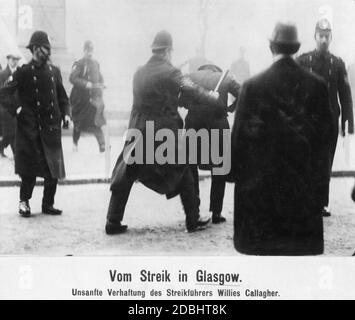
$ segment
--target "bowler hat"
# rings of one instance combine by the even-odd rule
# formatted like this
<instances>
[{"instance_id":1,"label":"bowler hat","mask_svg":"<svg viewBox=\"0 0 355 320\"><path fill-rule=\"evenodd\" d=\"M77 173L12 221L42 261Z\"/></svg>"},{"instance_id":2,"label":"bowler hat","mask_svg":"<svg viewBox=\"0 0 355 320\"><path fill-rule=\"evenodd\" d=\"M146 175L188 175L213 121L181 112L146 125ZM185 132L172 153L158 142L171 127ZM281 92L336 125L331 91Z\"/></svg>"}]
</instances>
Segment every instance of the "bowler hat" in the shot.
<instances>
[{"instance_id":1,"label":"bowler hat","mask_svg":"<svg viewBox=\"0 0 355 320\"><path fill-rule=\"evenodd\" d=\"M281 22L277 23L274 29L270 42L278 44L296 45L300 45L300 43L298 39L298 34L297 29L295 25L290 23L279 23Z\"/></svg>"},{"instance_id":2,"label":"bowler hat","mask_svg":"<svg viewBox=\"0 0 355 320\"><path fill-rule=\"evenodd\" d=\"M157 34L154 39L152 46L151 45L152 50L159 50L173 47L173 42L172 37L170 33L164 30L157 33Z\"/></svg>"},{"instance_id":3,"label":"bowler hat","mask_svg":"<svg viewBox=\"0 0 355 320\"><path fill-rule=\"evenodd\" d=\"M271 45L279 47L277 52L291 55L296 53L300 48L301 45L298 39L298 34L297 29L295 25L291 23L282 23L278 22L275 27L272 36L270 40Z\"/></svg>"},{"instance_id":4,"label":"bowler hat","mask_svg":"<svg viewBox=\"0 0 355 320\"><path fill-rule=\"evenodd\" d=\"M32 35L29 43L27 47L25 48L30 49L34 46L45 47L49 49L51 48L51 46L48 35L46 32L42 31L35 31Z\"/></svg>"}]
</instances>

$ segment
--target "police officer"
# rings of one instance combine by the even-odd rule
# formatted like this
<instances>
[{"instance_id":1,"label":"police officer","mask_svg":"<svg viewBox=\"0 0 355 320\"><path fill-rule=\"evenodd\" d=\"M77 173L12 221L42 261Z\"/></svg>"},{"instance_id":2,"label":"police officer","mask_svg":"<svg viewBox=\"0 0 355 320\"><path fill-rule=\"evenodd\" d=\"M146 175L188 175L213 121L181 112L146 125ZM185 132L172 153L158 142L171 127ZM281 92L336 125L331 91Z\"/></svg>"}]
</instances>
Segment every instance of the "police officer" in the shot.
<instances>
[{"instance_id":1,"label":"police officer","mask_svg":"<svg viewBox=\"0 0 355 320\"><path fill-rule=\"evenodd\" d=\"M79 138L82 131L92 132L98 141L100 153L105 151L105 139L101 127L107 123L104 116L104 107L103 96L104 82L99 63L95 60L93 58L94 47L92 41L86 41L84 44L84 57L75 63L69 79L73 86L73 87L70 97L72 108L72 114L74 125L73 135L74 151L77 151Z\"/></svg>"},{"instance_id":2,"label":"police officer","mask_svg":"<svg viewBox=\"0 0 355 320\"><path fill-rule=\"evenodd\" d=\"M299 64L303 66L308 70L316 74L324 79L327 85L336 129L330 142L329 173L329 181L324 184L324 191L323 195L324 203L323 216L328 217L332 214L327 209L329 202L329 186L332 167L338 139L339 129L339 117L341 117L341 130L342 136L346 136L346 123L348 123L348 133L353 135L354 131L353 112L351 90L345 65L342 59L330 53L329 48L332 38L332 30L330 22L326 19L322 19L317 22L315 32L316 49L308 53L301 55L298 59Z\"/></svg>"},{"instance_id":3,"label":"police officer","mask_svg":"<svg viewBox=\"0 0 355 320\"><path fill-rule=\"evenodd\" d=\"M171 57L173 42L171 35L166 31L161 31L156 35L152 47L152 56L147 63L135 73L133 83L133 92L134 98L129 127L133 131L139 131L142 135L142 141L146 141L147 137L146 130L148 122L154 122L154 134L161 129L168 129L173 133L178 141L178 131L183 128L183 121L178 112L179 96L184 92L205 103L216 103L216 98L201 88L195 86L189 81L184 81L180 70L171 65ZM147 187L160 194L165 195L169 199L180 195L186 216L186 228L188 232L193 232L209 223L210 219L202 219L199 214L199 198L194 186L194 181L191 169L187 164L172 163L162 164L155 158L152 162L144 161L140 164L136 163L128 164L124 155L131 146L127 143L116 164L112 178L111 190L112 194L108 210L106 228L106 233L110 235L123 233L127 230L127 226L122 224L125 209L132 186L137 179ZM176 140L174 147L177 155L179 147ZM159 147L159 143L152 142L155 150Z\"/></svg>"},{"instance_id":4,"label":"police officer","mask_svg":"<svg viewBox=\"0 0 355 320\"><path fill-rule=\"evenodd\" d=\"M0 102L8 112L17 118L17 130L15 152L15 171L21 178L19 213L22 217L30 217L31 211L29 203L36 181L36 177L44 177L44 190L42 204L42 213L49 215L60 215L62 211L54 208L54 201L58 180L65 177L65 172L61 138L61 123L67 124L69 120L69 100L63 86L60 70L49 62L51 51L51 47L48 36L44 31L37 31L33 33L27 48L32 52L32 60L17 70L13 76L13 80L0 90ZM13 99L17 99L16 104Z\"/></svg>"}]
</instances>

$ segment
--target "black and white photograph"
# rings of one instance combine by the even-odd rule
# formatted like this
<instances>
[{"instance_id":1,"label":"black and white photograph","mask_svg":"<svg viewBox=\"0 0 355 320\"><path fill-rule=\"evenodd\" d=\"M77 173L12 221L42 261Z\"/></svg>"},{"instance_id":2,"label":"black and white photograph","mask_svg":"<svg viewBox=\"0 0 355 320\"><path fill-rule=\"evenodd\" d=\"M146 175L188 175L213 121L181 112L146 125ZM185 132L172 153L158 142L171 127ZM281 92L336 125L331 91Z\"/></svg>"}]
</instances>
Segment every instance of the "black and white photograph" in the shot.
<instances>
[{"instance_id":1,"label":"black and white photograph","mask_svg":"<svg viewBox=\"0 0 355 320\"><path fill-rule=\"evenodd\" d=\"M242 260L270 258L275 264L285 258L310 258L321 263L327 259L338 258L352 262L355 252L355 147L353 106L355 99L355 0L347 0L22 0L0 0L0 259L91 257L95 259L139 257L143 262L153 256L163 260L170 257L212 259L215 266L229 258Z\"/></svg>"}]
</instances>

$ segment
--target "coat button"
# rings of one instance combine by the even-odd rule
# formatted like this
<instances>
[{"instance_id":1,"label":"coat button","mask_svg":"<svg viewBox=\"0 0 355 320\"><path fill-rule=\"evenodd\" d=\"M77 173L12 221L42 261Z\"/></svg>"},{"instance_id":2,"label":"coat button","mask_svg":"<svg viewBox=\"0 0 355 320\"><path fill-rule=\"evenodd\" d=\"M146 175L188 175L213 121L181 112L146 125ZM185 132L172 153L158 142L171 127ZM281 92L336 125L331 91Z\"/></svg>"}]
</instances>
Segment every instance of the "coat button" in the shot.
<instances>
[{"instance_id":1,"label":"coat button","mask_svg":"<svg viewBox=\"0 0 355 320\"><path fill-rule=\"evenodd\" d=\"M35 89L36 93L39 93L39 89L37 88Z\"/></svg>"},{"instance_id":2,"label":"coat button","mask_svg":"<svg viewBox=\"0 0 355 320\"><path fill-rule=\"evenodd\" d=\"M37 106L40 106L41 105L40 101L37 101Z\"/></svg>"},{"instance_id":3,"label":"coat button","mask_svg":"<svg viewBox=\"0 0 355 320\"><path fill-rule=\"evenodd\" d=\"M54 102L51 102L51 106L54 107Z\"/></svg>"},{"instance_id":4,"label":"coat button","mask_svg":"<svg viewBox=\"0 0 355 320\"><path fill-rule=\"evenodd\" d=\"M35 75L33 78L34 81L37 81L37 77Z\"/></svg>"},{"instance_id":5,"label":"coat button","mask_svg":"<svg viewBox=\"0 0 355 320\"><path fill-rule=\"evenodd\" d=\"M52 82L56 82L55 81L54 77L50 78L52 79Z\"/></svg>"}]
</instances>

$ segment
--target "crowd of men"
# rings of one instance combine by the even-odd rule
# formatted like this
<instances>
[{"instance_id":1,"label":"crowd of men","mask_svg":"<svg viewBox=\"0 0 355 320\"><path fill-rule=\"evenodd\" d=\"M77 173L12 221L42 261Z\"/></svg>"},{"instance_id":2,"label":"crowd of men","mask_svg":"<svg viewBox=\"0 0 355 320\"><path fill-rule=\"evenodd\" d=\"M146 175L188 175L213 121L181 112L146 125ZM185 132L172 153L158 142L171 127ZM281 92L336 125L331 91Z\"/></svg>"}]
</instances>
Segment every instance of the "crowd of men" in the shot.
<instances>
[{"instance_id":1,"label":"crowd of men","mask_svg":"<svg viewBox=\"0 0 355 320\"><path fill-rule=\"evenodd\" d=\"M316 50L294 58L300 47L296 25L278 22L270 39L270 48L274 62L267 70L249 79L243 74L243 83L211 63L200 65L186 76L172 64L173 40L170 32L162 31L155 36L151 49L152 55L148 62L135 73L133 81L133 104L128 128L141 131L144 148L148 148L145 134L148 123L154 122L154 132L168 128L174 133L176 140L180 129L205 130L230 131L227 119L228 112L235 112L235 120L231 135L231 171L223 175L212 175L210 206L212 224L224 223L223 202L226 182L235 183L234 208L234 243L238 252L255 255L316 255L324 252L323 218L331 215L328 208L330 178L339 131L344 135L354 131L351 91L344 62L328 51L333 36L329 20L323 19L316 23L315 34ZM32 215L29 203L37 177L44 177L43 214L58 215L63 212L53 207L58 180L65 178L65 172L61 140L61 124L66 127L71 117L74 123L73 140L75 152L82 131L92 132L97 139L101 153L105 150L105 142L101 127L105 124L103 94L104 84L99 65L93 58L93 43L87 40L84 45L84 57L74 64L70 78L73 88L69 99L62 84L61 72L50 62L51 48L47 33L40 31L33 34L28 47L32 54L32 60L16 70L19 57L8 55L9 69L5 75L1 75L0 103L8 117L12 115L16 120L8 120L16 129L16 139L3 139L3 148L6 143L12 144L15 156L15 169L21 180L19 214L24 217ZM113 172L105 231L109 235L125 233L128 227L123 222L126 205L135 181L139 181L147 187L169 199L179 195L186 215L186 230L191 233L204 228L211 219L200 215L199 170L212 170L214 163L160 163L153 158L153 162L131 163L127 160L127 149L132 148L132 140L129 136ZM241 58L232 65L234 72L250 73L241 49ZM178 107L185 107L189 112L184 122L178 111ZM235 96L235 102L228 106L228 94ZM155 149L160 148L164 142L154 144ZM177 155L180 149L178 141L175 146Z\"/></svg>"}]
</instances>

